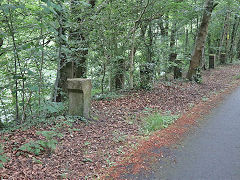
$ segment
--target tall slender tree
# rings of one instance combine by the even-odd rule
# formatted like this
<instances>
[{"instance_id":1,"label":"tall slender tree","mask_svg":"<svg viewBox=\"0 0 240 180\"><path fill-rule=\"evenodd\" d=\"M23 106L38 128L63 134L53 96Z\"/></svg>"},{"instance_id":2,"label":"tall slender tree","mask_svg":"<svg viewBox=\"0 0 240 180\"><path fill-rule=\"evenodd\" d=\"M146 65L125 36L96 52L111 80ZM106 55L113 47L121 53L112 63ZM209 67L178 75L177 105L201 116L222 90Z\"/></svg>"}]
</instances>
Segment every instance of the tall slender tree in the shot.
<instances>
[{"instance_id":1,"label":"tall slender tree","mask_svg":"<svg viewBox=\"0 0 240 180\"><path fill-rule=\"evenodd\" d=\"M202 56L203 49L205 45L206 39L208 32L208 28L210 21L213 9L218 4L214 3L214 0L206 0L204 11L201 24L199 30L196 40L195 45L195 47L192 55L191 58L189 69L187 74L187 78L190 80L192 80L193 76L195 75L199 67L200 69L200 67Z\"/></svg>"}]
</instances>

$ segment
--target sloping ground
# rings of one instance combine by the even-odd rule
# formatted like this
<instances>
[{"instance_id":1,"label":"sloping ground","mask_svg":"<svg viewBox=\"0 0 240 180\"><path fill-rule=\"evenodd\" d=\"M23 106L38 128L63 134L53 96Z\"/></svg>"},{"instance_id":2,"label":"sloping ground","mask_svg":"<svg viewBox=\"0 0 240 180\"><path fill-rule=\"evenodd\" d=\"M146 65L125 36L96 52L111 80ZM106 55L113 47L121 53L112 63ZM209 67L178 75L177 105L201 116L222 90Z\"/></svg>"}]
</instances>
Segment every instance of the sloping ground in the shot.
<instances>
[{"instance_id":1,"label":"sloping ground","mask_svg":"<svg viewBox=\"0 0 240 180\"><path fill-rule=\"evenodd\" d=\"M4 145L5 152L9 158L9 160L0 171L0 177L7 179L55 179L59 178L82 179L92 179L97 178L117 162L123 162L121 167L128 166L132 172L141 170L147 161L141 160L143 149L148 149L143 144L141 139L145 138L142 132L139 130L142 124L141 120L144 115L152 111L170 111L175 114L198 111L199 115L194 115L188 121L185 115L178 120L175 124L164 130L158 132L159 136L150 137L150 139L144 143L152 142L149 145L150 148L154 142L159 141L157 147L165 143L169 143L173 142L181 136L186 130L186 122L192 123L192 120L204 113L210 109L210 105L203 111L198 107L218 99L216 94L222 90L227 89L231 89L240 83L237 79L240 74L240 65L223 66L213 70L204 72L203 79L203 84L199 84L179 81L174 81L167 83L158 83L152 91L137 91L125 93L124 96L117 99L96 101L92 102L93 108L93 119L90 123L78 122L72 123L73 127L66 125L58 130L63 133L63 137L59 139L59 143L54 153L50 154L42 154L34 158L34 156L26 153L18 156L18 148L23 144L32 140L36 140L43 137L36 135L36 131L43 130L50 130L50 127L39 129L32 128L26 131L17 131L13 133L3 134L0 143ZM108 170L109 178L118 178L120 174L116 168ZM136 152L132 153L139 142L141 143ZM183 125L180 129L174 125L177 124ZM65 119L59 119L59 123L63 123ZM162 142L157 139L153 139L161 136ZM134 166L134 162L137 162L138 167ZM197 104L201 103L193 108L193 104ZM139 156L133 156L133 154L139 154ZM172 132L170 137L168 132ZM209 96L213 97L208 100Z\"/></svg>"}]
</instances>

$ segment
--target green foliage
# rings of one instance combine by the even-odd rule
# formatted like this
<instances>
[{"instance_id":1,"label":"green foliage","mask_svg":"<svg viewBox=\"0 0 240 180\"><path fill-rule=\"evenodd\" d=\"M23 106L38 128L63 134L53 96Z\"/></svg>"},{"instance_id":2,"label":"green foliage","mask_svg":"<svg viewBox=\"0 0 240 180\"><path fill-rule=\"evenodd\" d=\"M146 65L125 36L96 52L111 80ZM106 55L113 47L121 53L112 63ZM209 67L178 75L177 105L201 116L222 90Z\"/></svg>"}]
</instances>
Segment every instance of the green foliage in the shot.
<instances>
[{"instance_id":1,"label":"green foliage","mask_svg":"<svg viewBox=\"0 0 240 180\"><path fill-rule=\"evenodd\" d=\"M179 116L177 115L173 115L167 114L169 115L163 115L159 113L155 113L150 115L145 119L146 124L145 125L145 130L148 132L156 131L167 127L175 121Z\"/></svg>"},{"instance_id":2,"label":"green foliage","mask_svg":"<svg viewBox=\"0 0 240 180\"><path fill-rule=\"evenodd\" d=\"M202 82L202 77L200 68L197 68L196 75L195 74L193 78L195 82L201 84Z\"/></svg>"},{"instance_id":3,"label":"green foliage","mask_svg":"<svg viewBox=\"0 0 240 180\"><path fill-rule=\"evenodd\" d=\"M44 151L44 149L40 144L38 141L29 141L31 142L22 145L19 149L20 150L24 152L26 152L36 155L40 155L40 153Z\"/></svg>"},{"instance_id":4,"label":"green foliage","mask_svg":"<svg viewBox=\"0 0 240 180\"><path fill-rule=\"evenodd\" d=\"M44 114L47 114L51 116L53 115L58 116L56 115L61 115L65 113L67 104L62 102L52 102L48 101L44 103L41 109L41 112L42 110Z\"/></svg>"},{"instance_id":5,"label":"green foliage","mask_svg":"<svg viewBox=\"0 0 240 180\"><path fill-rule=\"evenodd\" d=\"M114 131L113 134L113 141L117 143L120 143L125 141L126 140L126 136L127 135L123 134L123 132L119 131Z\"/></svg>"},{"instance_id":6,"label":"green foliage","mask_svg":"<svg viewBox=\"0 0 240 180\"><path fill-rule=\"evenodd\" d=\"M45 0L35 1L31 0L11 1L1 0L0 5L0 118L5 122L16 121L16 124L32 123L36 118L40 121L48 121L47 117L65 115L67 104L59 103L52 103L52 97L59 89L59 79L68 77L62 77L63 73L59 76L59 71L64 68L67 62L74 62L74 64L88 67L86 77L93 79L93 97L97 99L105 99L110 100L118 97L118 93L106 93L117 90L116 81L118 74L124 88L130 88L132 75L134 88L152 89L152 84L161 78L162 72L166 72L165 77L171 79L173 67L177 64L169 59L169 55L174 52L183 60L182 70L186 71L190 61L190 55L193 49L203 11L204 0L196 1L191 0L185 1L166 0L158 1L142 1L122 0L105 2L97 0L93 8L89 1ZM211 23L209 27L209 34L205 48L205 55L212 53L216 54L220 50L230 50L231 59L239 59L238 54L240 47L238 36L240 31L237 25L234 33L234 24L238 25L240 4L239 0L221 0L214 10ZM219 43L223 37L223 27L228 26L229 42L225 42L219 48ZM195 82L202 83L200 72L195 78ZM147 73L140 73L143 65L151 65L145 69ZM79 59L86 59L86 64ZM232 44L232 47L224 47ZM103 91L104 95L98 95ZM228 20L227 25L224 21Z\"/></svg>"},{"instance_id":7,"label":"green foliage","mask_svg":"<svg viewBox=\"0 0 240 180\"><path fill-rule=\"evenodd\" d=\"M209 99L209 98L204 96L203 98L202 96L202 101L208 101Z\"/></svg>"},{"instance_id":8,"label":"green foliage","mask_svg":"<svg viewBox=\"0 0 240 180\"><path fill-rule=\"evenodd\" d=\"M97 89L93 88L92 91L92 95L93 97L97 95L101 94L101 89Z\"/></svg>"},{"instance_id":9,"label":"green foliage","mask_svg":"<svg viewBox=\"0 0 240 180\"><path fill-rule=\"evenodd\" d=\"M6 155L5 153L4 155L4 151L2 146L0 143L0 169L3 168L4 163L6 163L8 159Z\"/></svg>"},{"instance_id":10,"label":"green foliage","mask_svg":"<svg viewBox=\"0 0 240 180\"><path fill-rule=\"evenodd\" d=\"M34 157L33 156L33 160L32 158L33 162L34 162L38 164L42 164L42 161Z\"/></svg>"},{"instance_id":11,"label":"green foliage","mask_svg":"<svg viewBox=\"0 0 240 180\"><path fill-rule=\"evenodd\" d=\"M24 152L27 152L36 155L36 156L41 154L42 153L46 152L50 153L54 151L58 142L56 138L57 137L62 137L62 135L53 131L38 131L37 134L42 136L46 139L45 140L29 141L31 142L22 145L19 149L20 150Z\"/></svg>"},{"instance_id":12,"label":"green foliage","mask_svg":"<svg viewBox=\"0 0 240 180\"><path fill-rule=\"evenodd\" d=\"M117 163L113 161L111 161L111 157L112 157L109 153L108 151L105 156L106 163L108 164L108 167L112 167Z\"/></svg>"},{"instance_id":13,"label":"green foliage","mask_svg":"<svg viewBox=\"0 0 240 180\"><path fill-rule=\"evenodd\" d=\"M239 80L240 79L240 75L236 75L235 77L234 75L234 79Z\"/></svg>"}]
</instances>

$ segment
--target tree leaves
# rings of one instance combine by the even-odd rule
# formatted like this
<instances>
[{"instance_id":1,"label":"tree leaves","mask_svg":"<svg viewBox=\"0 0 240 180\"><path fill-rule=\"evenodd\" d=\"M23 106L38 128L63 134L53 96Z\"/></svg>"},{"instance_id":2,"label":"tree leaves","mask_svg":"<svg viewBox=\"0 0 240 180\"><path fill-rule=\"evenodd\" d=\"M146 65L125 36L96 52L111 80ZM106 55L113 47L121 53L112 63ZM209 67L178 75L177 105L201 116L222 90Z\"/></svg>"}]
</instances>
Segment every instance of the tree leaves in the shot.
<instances>
[{"instance_id":1,"label":"tree leaves","mask_svg":"<svg viewBox=\"0 0 240 180\"><path fill-rule=\"evenodd\" d=\"M16 11L14 10L21 8L19 9L24 9L25 8L24 5L20 5L10 4L3 4L0 6L0 10L1 10L6 13L9 13L11 11Z\"/></svg>"}]
</instances>

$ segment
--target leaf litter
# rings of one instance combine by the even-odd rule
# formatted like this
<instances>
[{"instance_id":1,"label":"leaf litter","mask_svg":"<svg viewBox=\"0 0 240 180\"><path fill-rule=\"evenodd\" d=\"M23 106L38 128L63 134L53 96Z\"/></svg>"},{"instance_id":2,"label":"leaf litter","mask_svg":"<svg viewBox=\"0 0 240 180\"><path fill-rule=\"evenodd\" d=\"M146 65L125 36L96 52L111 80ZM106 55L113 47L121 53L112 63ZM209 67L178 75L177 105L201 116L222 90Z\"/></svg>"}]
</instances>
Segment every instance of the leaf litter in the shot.
<instances>
[{"instance_id":1,"label":"leaf litter","mask_svg":"<svg viewBox=\"0 0 240 180\"><path fill-rule=\"evenodd\" d=\"M108 100L96 100L92 102L92 121L86 124L85 122L74 123L71 132L68 127L61 129L61 132L64 136L60 139L55 152L51 154L45 153L35 156L31 154L22 153L17 153L20 146L31 141L37 141L40 137L35 133L40 130L46 131L51 129L51 127L40 128L33 128L26 130L17 130L12 133L3 133L0 143L4 145L4 151L9 159L7 163L4 164L4 168L0 169L0 177L3 179L104 179L120 179L124 173L137 173L143 169L147 169L151 163L164 156L164 152L154 152L153 149L160 148L177 142L188 131L190 126L196 124L195 120L205 114L219 102L225 93L231 92L240 82L236 77L240 74L240 65L230 65L222 67L222 66L210 71L208 70L203 72L203 83L199 84L192 82L188 82L172 80L168 82L158 82L151 91L138 90L126 92L119 98ZM144 117L153 112L170 112L173 114L181 114L181 116L175 123L164 129L148 135L142 132L143 121Z\"/></svg>"}]
</instances>

